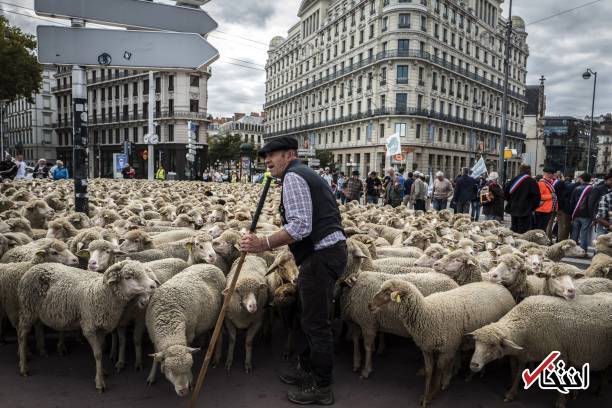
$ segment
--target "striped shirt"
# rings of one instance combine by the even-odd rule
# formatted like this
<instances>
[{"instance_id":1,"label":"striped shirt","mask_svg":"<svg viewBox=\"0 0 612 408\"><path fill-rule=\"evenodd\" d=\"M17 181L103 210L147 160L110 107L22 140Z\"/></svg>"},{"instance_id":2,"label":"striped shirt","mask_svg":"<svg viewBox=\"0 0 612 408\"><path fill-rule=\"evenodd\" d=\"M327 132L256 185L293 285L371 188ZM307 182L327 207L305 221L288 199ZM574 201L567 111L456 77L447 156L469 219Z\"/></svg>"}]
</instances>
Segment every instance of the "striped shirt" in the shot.
<instances>
[{"instance_id":1,"label":"striped shirt","mask_svg":"<svg viewBox=\"0 0 612 408\"><path fill-rule=\"evenodd\" d=\"M601 198L599 202L597 216L596 214L596 219L602 219L610 222L610 214L612 211L612 192L609 192Z\"/></svg>"},{"instance_id":2,"label":"striped shirt","mask_svg":"<svg viewBox=\"0 0 612 408\"><path fill-rule=\"evenodd\" d=\"M283 227L287 232L295 241L299 241L310 235L312 231L313 208L310 190L306 181L300 176L292 172L290 172L285 175L283 182L283 202L287 224ZM338 242L346 239L344 235L341 231L336 231L314 244L314 249L317 250L323 249L331 246Z\"/></svg>"}]
</instances>

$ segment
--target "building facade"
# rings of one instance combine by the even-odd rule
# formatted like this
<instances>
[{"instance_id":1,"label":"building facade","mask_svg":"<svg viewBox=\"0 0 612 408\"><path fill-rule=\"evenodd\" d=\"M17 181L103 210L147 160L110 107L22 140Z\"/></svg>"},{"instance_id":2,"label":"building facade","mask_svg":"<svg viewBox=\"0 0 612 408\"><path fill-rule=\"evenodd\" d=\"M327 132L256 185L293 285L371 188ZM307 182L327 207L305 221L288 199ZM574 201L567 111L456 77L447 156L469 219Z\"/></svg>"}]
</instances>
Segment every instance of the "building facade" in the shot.
<instances>
[{"instance_id":1,"label":"building facade","mask_svg":"<svg viewBox=\"0 0 612 408\"><path fill-rule=\"evenodd\" d=\"M32 96L32 104L23 97L5 105L3 114L4 130L4 150L13 156L17 154L23 154L25 161L30 165L34 165L39 159L43 158L50 162L55 161L57 140L53 135L52 119L57 107L51 92L51 84L53 80L54 69L44 68L42 75L42 80L39 93Z\"/></svg>"},{"instance_id":2,"label":"building facade","mask_svg":"<svg viewBox=\"0 0 612 408\"><path fill-rule=\"evenodd\" d=\"M148 124L148 103L154 103L154 114L155 132L159 137L159 143L155 147L155 167L162 163L167 172L175 172L180 179L186 178L192 173L201 174L206 164L207 141L206 137L207 119L207 83L212 70L187 72L183 71L154 73L155 91L153 96L149 94L149 83L148 70L98 69L87 69L88 99L88 125L89 139L88 154L90 177L112 177L112 153L123 153L124 141L132 142L134 147L130 155L129 162L136 169L137 177L147 178L147 162L145 153L147 146L144 142L144 136L149 133ZM52 90L56 100L57 110L54 126L58 141L57 156L70 164L72 153L72 135L71 68L59 67L55 77L55 85ZM198 147L194 165L190 165L185 156L189 121L197 125L196 140Z\"/></svg>"},{"instance_id":3,"label":"building facade","mask_svg":"<svg viewBox=\"0 0 612 408\"><path fill-rule=\"evenodd\" d=\"M586 171L587 162L587 152L589 125L587 121L570 117L561 116L557 117L544 117L544 143L546 151L545 167L552 167L555 171L561 171L566 177L573 177L576 171Z\"/></svg>"},{"instance_id":4,"label":"building facade","mask_svg":"<svg viewBox=\"0 0 612 408\"><path fill-rule=\"evenodd\" d=\"M526 135L525 152L523 155L523 161L531 166L533 174L541 174L543 169L546 156L546 151L544 143L544 121L546 106L544 88L543 82L541 85L527 86L526 93L528 101L524 116L524 130Z\"/></svg>"},{"instance_id":5,"label":"building facade","mask_svg":"<svg viewBox=\"0 0 612 408\"><path fill-rule=\"evenodd\" d=\"M257 114L256 117L253 113L250 115L235 115L236 120L229 121L220 125L218 136L222 137L228 134L238 134L243 142L251 144L255 149L259 149L261 147L264 133L264 116Z\"/></svg>"},{"instance_id":6,"label":"building facade","mask_svg":"<svg viewBox=\"0 0 612 408\"><path fill-rule=\"evenodd\" d=\"M265 109L267 116L265 141L283 135L294 135L301 145L331 150L337 167L345 171L350 167L360 170L361 174L393 166L429 172L441 170L453 177L483 155L490 167L496 168L500 145L505 21L501 17L501 0L303 0L299 10L300 22L290 29L287 36L272 39L268 53ZM514 29L509 88L507 147L517 149L520 156L524 151L524 125L526 64L528 55L524 22L513 16ZM395 133L400 135L403 154L389 161L385 156L385 138ZM521 159L510 159L507 176L515 175Z\"/></svg>"}]
</instances>

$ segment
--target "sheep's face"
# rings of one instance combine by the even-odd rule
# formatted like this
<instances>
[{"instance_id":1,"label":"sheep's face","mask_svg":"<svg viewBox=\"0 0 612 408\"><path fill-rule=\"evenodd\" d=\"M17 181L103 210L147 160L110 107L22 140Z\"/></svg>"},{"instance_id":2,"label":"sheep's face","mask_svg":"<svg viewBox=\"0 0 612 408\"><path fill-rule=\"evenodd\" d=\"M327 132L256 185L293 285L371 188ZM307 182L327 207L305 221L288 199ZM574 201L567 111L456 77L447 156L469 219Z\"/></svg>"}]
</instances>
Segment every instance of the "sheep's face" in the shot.
<instances>
[{"instance_id":1,"label":"sheep's face","mask_svg":"<svg viewBox=\"0 0 612 408\"><path fill-rule=\"evenodd\" d=\"M489 362L494 361L514 352L522 350L522 347L507 339L502 339L496 342L490 341L486 341L480 340L476 335L475 349L470 364L471 371L478 372L482 370Z\"/></svg>"},{"instance_id":2,"label":"sheep's face","mask_svg":"<svg viewBox=\"0 0 612 408\"><path fill-rule=\"evenodd\" d=\"M126 236L120 243L119 249L125 253L138 252L142 251L151 247L153 241L148 237L140 234L136 234L132 236Z\"/></svg>"},{"instance_id":3,"label":"sheep's face","mask_svg":"<svg viewBox=\"0 0 612 408\"><path fill-rule=\"evenodd\" d=\"M485 242L485 248L487 251L494 250L496 249L497 245L497 243L489 240Z\"/></svg>"},{"instance_id":4,"label":"sheep's face","mask_svg":"<svg viewBox=\"0 0 612 408\"><path fill-rule=\"evenodd\" d=\"M82 229L89 228L92 226L91 222L88 218L79 216L80 215L75 215L69 219L69 222L77 229Z\"/></svg>"},{"instance_id":5,"label":"sheep's face","mask_svg":"<svg viewBox=\"0 0 612 408\"><path fill-rule=\"evenodd\" d=\"M530 254L525 257L525 263L528 268L534 272L532 273L537 273L541 271L542 269L543 264L543 260L544 260L542 255L533 253L535 254Z\"/></svg>"},{"instance_id":6,"label":"sheep's face","mask_svg":"<svg viewBox=\"0 0 612 408\"><path fill-rule=\"evenodd\" d=\"M471 256L461 256L456 253L452 253L447 255L434 263L433 267L436 271L443 272L456 272L463 268L476 265Z\"/></svg>"},{"instance_id":7,"label":"sheep's face","mask_svg":"<svg viewBox=\"0 0 612 408\"><path fill-rule=\"evenodd\" d=\"M511 283L515 281L520 270L520 265L517 265L512 262L500 261L498 265L490 270L487 274L488 280L494 283L498 283L507 284Z\"/></svg>"},{"instance_id":8,"label":"sheep's face","mask_svg":"<svg viewBox=\"0 0 612 408\"><path fill-rule=\"evenodd\" d=\"M66 248L57 247L54 245L46 247L37 249L36 255L41 257L44 262L52 262L59 263L70 266L79 266L79 259Z\"/></svg>"},{"instance_id":9,"label":"sheep's face","mask_svg":"<svg viewBox=\"0 0 612 408\"><path fill-rule=\"evenodd\" d=\"M386 305L392 301L399 303L401 302L402 295L401 291L397 290L391 282L385 282L380 289L374 296L368 304L369 311L375 314L379 312L382 307Z\"/></svg>"},{"instance_id":10,"label":"sheep's face","mask_svg":"<svg viewBox=\"0 0 612 408\"><path fill-rule=\"evenodd\" d=\"M223 230L219 225L216 224L206 230L206 232L212 236L213 238L217 238L222 234Z\"/></svg>"},{"instance_id":11,"label":"sheep's face","mask_svg":"<svg viewBox=\"0 0 612 408\"><path fill-rule=\"evenodd\" d=\"M196 263L204 262L206 263L213 264L217 259L217 254L214 249L212 239L207 239L199 238L195 237L188 245L191 251L191 253Z\"/></svg>"},{"instance_id":12,"label":"sheep's face","mask_svg":"<svg viewBox=\"0 0 612 408\"><path fill-rule=\"evenodd\" d=\"M445 254L441 251L431 251L423 254L415 261L414 265L421 267L432 267L436 261L440 260Z\"/></svg>"},{"instance_id":13,"label":"sheep's face","mask_svg":"<svg viewBox=\"0 0 612 408\"><path fill-rule=\"evenodd\" d=\"M209 216L207 220L212 223L217 222L221 222L225 221L225 214L223 210L213 210L211 214Z\"/></svg>"},{"instance_id":14,"label":"sheep's face","mask_svg":"<svg viewBox=\"0 0 612 408\"><path fill-rule=\"evenodd\" d=\"M38 202L37 204L31 207L26 207L26 216L29 218L33 218L41 220L49 220L54 216L55 212L46 202Z\"/></svg>"},{"instance_id":15,"label":"sheep's face","mask_svg":"<svg viewBox=\"0 0 612 408\"><path fill-rule=\"evenodd\" d=\"M461 244L459 248L465 252L470 255L474 255L475 253L475 251L472 245L473 244Z\"/></svg>"},{"instance_id":16,"label":"sheep's face","mask_svg":"<svg viewBox=\"0 0 612 408\"><path fill-rule=\"evenodd\" d=\"M582 273L573 275L558 270L553 266L547 269L547 271L536 274L536 276L545 279L545 284L550 295L560 297L566 300L573 300L576 296L576 289L574 284L574 280L583 277Z\"/></svg>"},{"instance_id":17,"label":"sheep's face","mask_svg":"<svg viewBox=\"0 0 612 408\"><path fill-rule=\"evenodd\" d=\"M171 225L174 227L180 227L193 228L194 224L194 220L189 216L186 214L181 214L173 221Z\"/></svg>"},{"instance_id":18,"label":"sheep's face","mask_svg":"<svg viewBox=\"0 0 612 408\"><path fill-rule=\"evenodd\" d=\"M502 243L504 244L513 245L515 244L515 240L513 236L511 235L507 235L502 238Z\"/></svg>"},{"instance_id":19,"label":"sheep's face","mask_svg":"<svg viewBox=\"0 0 612 408\"><path fill-rule=\"evenodd\" d=\"M117 248L112 248L110 244L106 247L102 248L97 248L88 251L89 253L88 270L96 272L103 272L114 262L117 255L125 255L125 253Z\"/></svg>"},{"instance_id":20,"label":"sheep's face","mask_svg":"<svg viewBox=\"0 0 612 408\"><path fill-rule=\"evenodd\" d=\"M576 244L574 240L568 240L567 242L563 244L561 248L565 255L566 256L575 256L580 257L585 255L585 250L581 247Z\"/></svg>"},{"instance_id":21,"label":"sheep's face","mask_svg":"<svg viewBox=\"0 0 612 408\"><path fill-rule=\"evenodd\" d=\"M199 212L193 211L195 212L191 212L188 214L192 217L194 225L199 228L201 228L204 224L204 220L202 216Z\"/></svg>"},{"instance_id":22,"label":"sheep's face","mask_svg":"<svg viewBox=\"0 0 612 408\"><path fill-rule=\"evenodd\" d=\"M232 251L234 246L231 242L228 242L220 237L216 237L218 238L213 239L212 244L215 252L223 257L226 257L230 255Z\"/></svg>"},{"instance_id":23,"label":"sheep's face","mask_svg":"<svg viewBox=\"0 0 612 408\"><path fill-rule=\"evenodd\" d=\"M48 232L47 230L46 238L48 238L61 239L66 238L65 233L65 231L60 224L53 224L53 225L49 225Z\"/></svg>"},{"instance_id":24,"label":"sheep's face","mask_svg":"<svg viewBox=\"0 0 612 408\"><path fill-rule=\"evenodd\" d=\"M193 348L181 345L172 345L163 352L159 352L152 355L156 361L160 362L160 367L167 380L172 383L178 396L183 397L188 395L193 381L192 369L193 363L192 354L200 350L199 348Z\"/></svg>"}]
</instances>

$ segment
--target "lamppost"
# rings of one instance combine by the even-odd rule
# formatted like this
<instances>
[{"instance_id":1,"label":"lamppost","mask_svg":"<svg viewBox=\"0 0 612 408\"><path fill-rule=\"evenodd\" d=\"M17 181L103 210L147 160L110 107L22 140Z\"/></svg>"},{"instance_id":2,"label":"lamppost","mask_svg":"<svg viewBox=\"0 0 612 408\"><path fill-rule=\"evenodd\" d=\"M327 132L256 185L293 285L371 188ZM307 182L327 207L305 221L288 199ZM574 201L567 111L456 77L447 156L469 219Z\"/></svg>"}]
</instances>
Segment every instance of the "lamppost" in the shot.
<instances>
[{"instance_id":1,"label":"lamppost","mask_svg":"<svg viewBox=\"0 0 612 408\"><path fill-rule=\"evenodd\" d=\"M594 82L592 100L592 108L590 122L590 129L588 141L587 152L587 163L586 172L590 173L591 148L591 146L593 133L594 109L595 98L596 92L597 72L592 71L589 67L582 75L583 79L588 80L590 79L592 74L594 77Z\"/></svg>"}]
</instances>

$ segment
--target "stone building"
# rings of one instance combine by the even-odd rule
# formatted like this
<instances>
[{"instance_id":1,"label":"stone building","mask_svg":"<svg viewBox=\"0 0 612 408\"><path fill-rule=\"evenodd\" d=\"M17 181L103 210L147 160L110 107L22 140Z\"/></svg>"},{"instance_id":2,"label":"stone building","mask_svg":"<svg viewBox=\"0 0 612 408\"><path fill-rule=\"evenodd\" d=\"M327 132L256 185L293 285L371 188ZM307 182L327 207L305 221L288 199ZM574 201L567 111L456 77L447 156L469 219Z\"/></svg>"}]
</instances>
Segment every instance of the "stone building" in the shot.
<instances>
[{"instance_id":1,"label":"stone building","mask_svg":"<svg viewBox=\"0 0 612 408\"><path fill-rule=\"evenodd\" d=\"M347 171L347 163L363 174L371 170L383 170L391 165L427 172L441 170L453 177L483 154L490 168L496 167L500 145L505 21L501 15L501 0L303 0L298 11L300 21L289 30L287 37L276 37L271 40L268 54L265 110L267 114L265 141L283 135L294 135L301 144L332 151L337 168ZM524 22L518 17L513 17L514 32L512 41L509 92L507 147L517 150L519 157L524 151L525 78L528 49ZM388 161L385 156L384 140L393 133L400 133L403 154ZM520 159L515 157L508 165L508 176L516 173Z\"/></svg>"}]
</instances>

